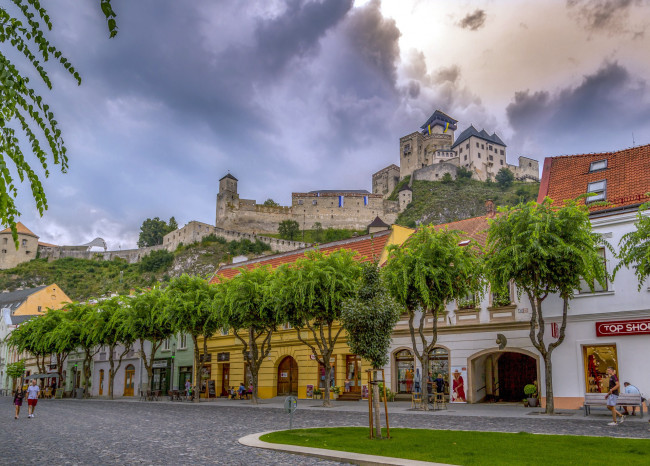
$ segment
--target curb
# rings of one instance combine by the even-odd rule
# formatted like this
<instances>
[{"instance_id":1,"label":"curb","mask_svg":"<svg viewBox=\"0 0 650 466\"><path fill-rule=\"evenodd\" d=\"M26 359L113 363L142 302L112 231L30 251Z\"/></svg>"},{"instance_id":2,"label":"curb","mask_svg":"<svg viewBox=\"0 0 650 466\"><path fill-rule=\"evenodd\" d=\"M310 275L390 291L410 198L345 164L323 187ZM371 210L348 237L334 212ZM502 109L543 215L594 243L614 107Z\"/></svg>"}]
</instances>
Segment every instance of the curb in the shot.
<instances>
[{"instance_id":1,"label":"curb","mask_svg":"<svg viewBox=\"0 0 650 466\"><path fill-rule=\"evenodd\" d=\"M251 447L267 449L287 453L305 456L315 457L344 463L348 463L367 466L401 465L408 466L453 466L445 464L390 457L364 454L335 450L297 446L295 445L268 443L259 439L262 435L277 431L267 431L262 433L251 434L238 439L239 444Z\"/></svg>"}]
</instances>

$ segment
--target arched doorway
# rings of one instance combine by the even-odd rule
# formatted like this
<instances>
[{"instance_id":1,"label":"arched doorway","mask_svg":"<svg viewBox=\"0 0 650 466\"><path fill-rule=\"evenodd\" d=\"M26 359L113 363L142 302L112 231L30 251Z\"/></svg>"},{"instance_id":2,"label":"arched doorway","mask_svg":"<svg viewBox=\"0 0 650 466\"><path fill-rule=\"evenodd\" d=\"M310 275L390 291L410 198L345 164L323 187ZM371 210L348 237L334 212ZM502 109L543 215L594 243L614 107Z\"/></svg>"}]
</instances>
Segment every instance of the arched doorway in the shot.
<instances>
[{"instance_id":1,"label":"arched doorway","mask_svg":"<svg viewBox=\"0 0 650 466\"><path fill-rule=\"evenodd\" d=\"M429 373L433 381L433 386L431 388L437 392L439 391L447 396L449 395L449 352L446 348L440 347L436 347L429 352ZM440 387L443 390L439 390Z\"/></svg>"},{"instance_id":2,"label":"arched doorway","mask_svg":"<svg viewBox=\"0 0 650 466\"><path fill-rule=\"evenodd\" d=\"M501 355L498 360L498 399L501 401L521 401L524 396L523 389L526 384L530 384L537 379L537 373L535 360L531 357L524 354L512 352L506 352Z\"/></svg>"},{"instance_id":3,"label":"arched doorway","mask_svg":"<svg viewBox=\"0 0 650 466\"><path fill-rule=\"evenodd\" d=\"M396 379L397 383L397 393L404 394L409 394L413 391L414 368L414 358L412 352L406 348L402 350L398 351L394 354Z\"/></svg>"},{"instance_id":4,"label":"arched doorway","mask_svg":"<svg viewBox=\"0 0 650 466\"><path fill-rule=\"evenodd\" d=\"M124 391L123 396L133 396L134 394L135 371L135 367L131 364L125 367L125 379Z\"/></svg>"},{"instance_id":5,"label":"arched doorway","mask_svg":"<svg viewBox=\"0 0 650 466\"><path fill-rule=\"evenodd\" d=\"M279 396L298 395L298 367L294 357L288 356L282 359L278 367L277 394Z\"/></svg>"}]
</instances>

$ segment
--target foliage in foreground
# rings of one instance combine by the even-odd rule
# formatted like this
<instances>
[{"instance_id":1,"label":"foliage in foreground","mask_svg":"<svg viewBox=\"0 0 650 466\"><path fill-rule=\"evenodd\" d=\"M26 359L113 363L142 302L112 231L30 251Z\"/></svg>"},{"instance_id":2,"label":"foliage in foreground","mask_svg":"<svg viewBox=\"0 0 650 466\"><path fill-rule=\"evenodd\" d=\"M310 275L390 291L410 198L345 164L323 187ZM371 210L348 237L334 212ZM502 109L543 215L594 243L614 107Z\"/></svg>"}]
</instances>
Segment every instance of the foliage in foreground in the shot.
<instances>
[{"instance_id":1,"label":"foliage in foreground","mask_svg":"<svg viewBox=\"0 0 650 466\"><path fill-rule=\"evenodd\" d=\"M622 267L628 268L632 266L638 281L638 290L640 291L644 283L650 276L650 201L640 206L635 224L636 230L627 233L621 238L619 254L620 261L616 267L614 273L618 272Z\"/></svg>"}]
</instances>

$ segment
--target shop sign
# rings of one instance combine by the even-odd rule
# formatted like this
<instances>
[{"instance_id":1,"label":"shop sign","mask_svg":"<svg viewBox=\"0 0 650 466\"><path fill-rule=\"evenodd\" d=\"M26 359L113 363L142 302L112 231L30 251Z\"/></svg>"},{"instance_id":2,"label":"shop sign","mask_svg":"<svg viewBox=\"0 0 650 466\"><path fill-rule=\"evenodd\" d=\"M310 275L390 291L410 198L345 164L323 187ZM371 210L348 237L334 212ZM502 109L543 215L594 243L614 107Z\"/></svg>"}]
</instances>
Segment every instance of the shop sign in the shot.
<instances>
[{"instance_id":1,"label":"shop sign","mask_svg":"<svg viewBox=\"0 0 650 466\"><path fill-rule=\"evenodd\" d=\"M280 375L281 378L287 378L288 376L288 372L281 372Z\"/></svg>"},{"instance_id":2,"label":"shop sign","mask_svg":"<svg viewBox=\"0 0 650 466\"><path fill-rule=\"evenodd\" d=\"M154 360L152 367L155 368L166 368L168 364L168 361L166 360L156 360L155 362Z\"/></svg>"},{"instance_id":3,"label":"shop sign","mask_svg":"<svg viewBox=\"0 0 650 466\"><path fill-rule=\"evenodd\" d=\"M217 353L217 361L222 362L224 362L229 361L230 357L230 353L228 352Z\"/></svg>"},{"instance_id":4,"label":"shop sign","mask_svg":"<svg viewBox=\"0 0 650 466\"><path fill-rule=\"evenodd\" d=\"M599 337L626 335L650 334L650 319L640 319L636 320L618 321L597 322L595 323L596 329L596 335Z\"/></svg>"}]
</instances>

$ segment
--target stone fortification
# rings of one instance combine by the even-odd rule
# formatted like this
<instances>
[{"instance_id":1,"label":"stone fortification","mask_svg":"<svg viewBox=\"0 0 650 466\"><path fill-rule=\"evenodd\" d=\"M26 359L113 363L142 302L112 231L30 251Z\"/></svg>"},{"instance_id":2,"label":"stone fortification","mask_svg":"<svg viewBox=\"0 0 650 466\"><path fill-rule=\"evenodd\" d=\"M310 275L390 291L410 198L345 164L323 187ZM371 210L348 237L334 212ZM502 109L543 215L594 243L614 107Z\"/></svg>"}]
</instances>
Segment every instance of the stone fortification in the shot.
<instances>
[{"instance_id":1,"label":"stone fortification","mask_svg":"<svg viewBox=\"0 0 650 466\"><path fill-rule=\"evenodd\" d=\"M265 206L248 199L241 199L237 191L237 179L229 174L221 179L217 200L215 224L218 228L252 234L277 233L279 224L286 220L294 220L299 224L301 229L313 229L316 222L320 223L323 229L334 228L364 230L378 216L387 223L394 223L398 213L398 202L385 200L381 194L372 194L364 190L326 190L303 193L292 193L292 206Z\"/></svg>"},{"instance_id":2,"label":"stone fortification","mask_svg":"<svg viewBox=\"0 0 650 466\"><path fill-rule=\"evenodd\" d=\"M134 249L130 249L111 251L97 251L81 250L59 246L39 246L39 257L51 260L55 260L65 258L92 259L99 259L109 261L118 258L124 259L129 263L135 263L141 260L145 256L153 251L165 249L165 245L156 245L156 246Z\"/></svg>"}]
</instances>

